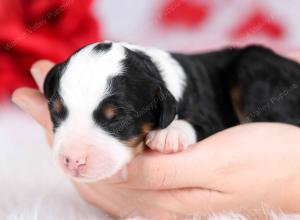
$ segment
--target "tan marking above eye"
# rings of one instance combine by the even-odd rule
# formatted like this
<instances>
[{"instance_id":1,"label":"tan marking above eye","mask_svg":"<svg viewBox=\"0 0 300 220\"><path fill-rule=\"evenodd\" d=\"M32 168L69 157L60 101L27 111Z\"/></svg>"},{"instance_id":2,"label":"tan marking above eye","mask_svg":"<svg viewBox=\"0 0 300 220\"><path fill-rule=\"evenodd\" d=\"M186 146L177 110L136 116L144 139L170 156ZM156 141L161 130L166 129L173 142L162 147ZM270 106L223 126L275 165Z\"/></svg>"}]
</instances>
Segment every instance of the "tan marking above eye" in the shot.
<instances>
[{"instance_id":1,"label":"tan marking above eye","mask_svg":"<svg viewBox=\"0 0 300 220\"><path fill-rule=\"evenodd\" d=\"M104 106L102 110L103 114L104 114L105 118L110 119L112 119L115 115L116 117L117 111L118 113L117 107L111 104L107 104L109 105Z\"/></svg>"},{"instance_id":2,"label":"tan marking above eye","mask_svg":"<svg viewBox=\"0 0 300 220\"><path fill-rule=\"evenodd\" d=\"M58 99L57 99L53 101L52 104L52 110L57 113L61 112L63 107L62 101Z\"/></svg>"},{"instance_id":3,"label":"tan marking above eye","mask_svg":"<svg viewBox=\"0 0 300 220\"><path fill-rule=\"evenodd\" d=\"M242 111L241 106L241 91L239 87L234 87L230 89L230 96L232 100L233 107L236 114L237 115L240 122L240 123L244 124L243 123L249 122L250 118L248 118L246 114Z\"/></svg>"}]
</instances>

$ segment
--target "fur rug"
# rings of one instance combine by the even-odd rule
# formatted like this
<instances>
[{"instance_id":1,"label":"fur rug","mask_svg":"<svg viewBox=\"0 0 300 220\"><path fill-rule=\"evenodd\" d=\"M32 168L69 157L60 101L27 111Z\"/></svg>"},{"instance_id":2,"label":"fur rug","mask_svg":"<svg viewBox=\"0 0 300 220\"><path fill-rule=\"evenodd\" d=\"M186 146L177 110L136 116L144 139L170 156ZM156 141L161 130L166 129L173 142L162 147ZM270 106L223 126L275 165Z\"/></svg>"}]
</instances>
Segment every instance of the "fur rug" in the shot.
<instances>
[{"instance_id":1,"label":"fur rug","mask_svg":"<svg viewBox=\"0 0 300 220\"><path fill-rule=\"evenodd\" d=\"M18 110L9 106L2 105L0 111L0 179L1 183L0 192L0 220L64 220L68 219L73 220L111 220L113 219L100 210L84 202L70 183L54 166L51 159L51 153L46 143L42 129L29 117ZM245 217L235 214L210 216L210 220L246 220ZM300 216L294 215L287 216L283 215L278 216L273 215L272 219L293 220L300 219ZM130 218L130 220L137 220L141 218ZM194 220L200 219L195 216Z\"/></svg>"}]
</instances>

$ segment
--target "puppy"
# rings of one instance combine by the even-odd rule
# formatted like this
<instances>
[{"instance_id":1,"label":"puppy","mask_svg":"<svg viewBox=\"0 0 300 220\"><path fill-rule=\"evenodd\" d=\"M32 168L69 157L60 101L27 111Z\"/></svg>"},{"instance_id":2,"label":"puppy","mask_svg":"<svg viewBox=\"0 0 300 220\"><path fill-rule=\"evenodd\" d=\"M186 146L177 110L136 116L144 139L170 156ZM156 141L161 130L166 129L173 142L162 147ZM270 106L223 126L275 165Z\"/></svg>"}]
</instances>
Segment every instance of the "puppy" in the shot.
<instances>
[{"instance_id":1,"label":"puppy","mask_svg":"<svg viewBox=\"0 0 300 220\"><path fill-rule=\"evenodd\" d=\"M165 153L172 153L185 150L188 146L208 136L224 129L241 123L254 121L283 122L300 126L300 66L296 63L280 56L268 49L258 46L249 46L245 48L230 48L208 53L190 55L175 53L170 53L150 47L142 47L124 43L103 42L89 45L80 49L65 61L54 66L48 74L44 84L44 93L49 101L49 108L53 124L54 136L53 150L56 161L66 173L77 180L86 181L95 181L106 178L115 174L146 146L154 150Z\"/></svg>"}]
</instances>

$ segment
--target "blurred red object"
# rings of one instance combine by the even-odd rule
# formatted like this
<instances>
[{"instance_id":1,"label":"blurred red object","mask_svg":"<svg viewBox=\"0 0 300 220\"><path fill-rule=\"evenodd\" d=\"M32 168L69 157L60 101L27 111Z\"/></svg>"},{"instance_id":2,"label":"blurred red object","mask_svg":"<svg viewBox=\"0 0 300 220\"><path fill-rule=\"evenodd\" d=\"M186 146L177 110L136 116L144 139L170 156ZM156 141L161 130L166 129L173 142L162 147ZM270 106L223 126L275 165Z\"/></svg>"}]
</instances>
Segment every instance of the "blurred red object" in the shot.
<instances>
[{"instance_id":1,"label":"blurred red object","mask_svg":"<svg viewBox=\"0 0 300 220\"><path fill-rule=\"evenodd\" d=\"M260 10L256 10L258 11L254 11L252 15L251 15L247 18L233 31L232 35L234 39L238 39L250 37L252 35L262 34L270 38L277 39L278 39L282 38L285 32L282 24L274 19L273 16L265 12L265 13Z\"/></svg>"},{"instance_id":2,"label":"blurred red object","mask_svg":"<svg viewBox=\"0 0 300 220\"><path fill-rule=\"evenodd\" d=\"M196 1L186 0L169 0L165 6L162 9L160 13L160 17L163 24L169 26L184 25L184 26L192 28L204 22L208 15L210 11L210 6L211 2L207 1L195 2Z\"/></svg>"},{"instance_id":3,"label":"blurred red object","mask_svg":"<svg viewBox=\"0 0 300 220\"><path fill-rule=\"evenodd\" d=\"M86 44L100 40L99 31L99 25L92 15L91 10L92 0L19 0L0 0L0 24L1 28L0 37L0 99L10 94L16 88L22 86L27 86L34 87L35 85L30 75L29 70L32 63L39 59L49 59L55 62L61 61L67 58L73 51Z\"/></svg>"}]
</instances>

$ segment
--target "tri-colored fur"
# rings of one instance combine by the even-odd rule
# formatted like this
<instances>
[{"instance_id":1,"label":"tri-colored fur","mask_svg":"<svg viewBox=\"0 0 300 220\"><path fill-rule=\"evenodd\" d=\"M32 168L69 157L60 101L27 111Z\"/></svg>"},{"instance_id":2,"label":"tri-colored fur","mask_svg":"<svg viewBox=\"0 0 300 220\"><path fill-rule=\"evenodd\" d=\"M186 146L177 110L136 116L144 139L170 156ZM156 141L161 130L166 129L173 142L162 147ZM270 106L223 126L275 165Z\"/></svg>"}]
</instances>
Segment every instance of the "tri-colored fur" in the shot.
<instances>
[{"instance_id":1,"label":"tri-colored fur","mask_svg":"<svg viewBox=\"0 0 300 220\"><path fill-rule=\"evenodd\" d=\"M300 125L300 66L296 63L280 56L270 50L260 46L249 46L245 48L229 48L213 52L198 54L186 54L170 53L154 48L137 46L125 43L102 42L89 45L78 50L66 61L55 66L49 73L44 85L45 94L49 101L49 107L54 127L54 151L55 158L62 168L70 175L78 180L93 181L105 178L115 174L125 165L146 145L152 149L165 153L171 153L184 150L190 145L214 133L243 122L259 121L280 122Z\"/></svg>"}]
</instances>

